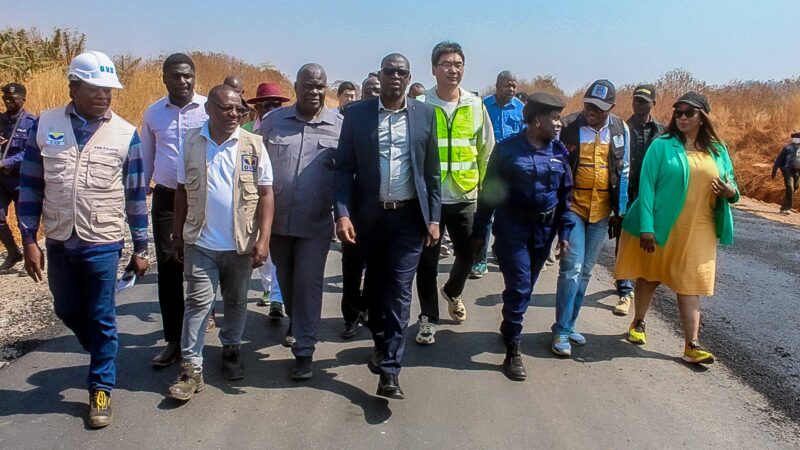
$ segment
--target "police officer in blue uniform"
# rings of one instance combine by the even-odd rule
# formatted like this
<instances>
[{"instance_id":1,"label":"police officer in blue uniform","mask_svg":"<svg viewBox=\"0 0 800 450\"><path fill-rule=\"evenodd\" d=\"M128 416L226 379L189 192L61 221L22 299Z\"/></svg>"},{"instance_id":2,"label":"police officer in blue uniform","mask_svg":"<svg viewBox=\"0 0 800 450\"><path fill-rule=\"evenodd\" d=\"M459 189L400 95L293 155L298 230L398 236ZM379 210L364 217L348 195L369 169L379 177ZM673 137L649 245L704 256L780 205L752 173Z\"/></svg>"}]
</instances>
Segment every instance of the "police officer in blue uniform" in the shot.
<instances>
[{"instance_id":1,"label":"police officer in blue uniform","mask_svg":"<svg viewBox=\"0 0 800 450\"><path fill-rule=\"evenodd\" d=\"M0 271L11 269L23 259L22 254L14 239L7 221L8 209L12 201L17 204L19 192L19 171L23 156L24 145L37 118L23 109L26 98L26 88L20 83L9 83L2 87L2 100L5 107L5 112L0 114L0 240L8 252L5 261L0 266Z\"/></svg>"},{"instance_id":2,"label":"police officer in blue uniform","mask_svg":"<svg viewBox=\"0 0 800 450\"><path fill-rule=\"evenodd\" d=\"M560 114L566 104L559 98L548 93L535 93L529 96L523 111L523 122L526 126L521 132L499 144L492 153L479 197L473 228L473 248L480 248L493 212L495 217L493 231L495 238L494 250L504 279L502 322L500 329L507 346L506 356L502 366L503 372L509 379L521 381L527 377L520 353L520 343L524 315L529 305L533 288L547 258L553 240L558 234L560 251L567 251L570 232L575 225L567 216L572 188L572 177L566 149L556 138L561 125Z\"/></svg>"}]
</instances>

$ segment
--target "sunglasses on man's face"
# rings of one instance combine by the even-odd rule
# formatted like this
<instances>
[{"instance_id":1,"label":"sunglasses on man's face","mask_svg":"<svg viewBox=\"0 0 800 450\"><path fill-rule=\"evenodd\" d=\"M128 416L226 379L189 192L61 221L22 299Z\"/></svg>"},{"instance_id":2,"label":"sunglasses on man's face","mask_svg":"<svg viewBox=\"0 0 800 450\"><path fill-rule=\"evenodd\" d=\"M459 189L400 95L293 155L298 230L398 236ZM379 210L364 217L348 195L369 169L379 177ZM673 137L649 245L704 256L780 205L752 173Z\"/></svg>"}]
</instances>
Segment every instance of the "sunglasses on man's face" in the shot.
<instances>
[{"instance_id":1,"label":"sunglasses on man's face","mask_svg":"<svg viewBox=\"0 0 800 450\"><path fill-rule=\"evenodd\" d=\"M681 116L683 116L687 118L693 118L698 112L699 111L695 108L690 108L686 109L681 109L683 110L676 109L674 110L674 114L675 118L681 118Z\"/></svg>"},{"instance_id":2,"label":"sunglasses on man's face","mask_svg":"<svg viewBox=\"0 0 800 450\"><path fill-rule=\"evenodd\" d=\"M410 71L406 69L398 68L385 67L381 69L383 74L389 77L397 75L401 78L407 77L410 73Z\"/></svg>"},{"instance_id":3,"label":"sunglasses on man's face","mask_svg":"<svg viewBox=\"0 0 800 450\"><path fill-rule=\"evenodd\" d=\"M230 114L235 112L238 116L243 116L249 113L250 111L249 109L240 104L230 104L224 105L214 101L211 102L225 114Z\"/></svg>"}]
</instances>

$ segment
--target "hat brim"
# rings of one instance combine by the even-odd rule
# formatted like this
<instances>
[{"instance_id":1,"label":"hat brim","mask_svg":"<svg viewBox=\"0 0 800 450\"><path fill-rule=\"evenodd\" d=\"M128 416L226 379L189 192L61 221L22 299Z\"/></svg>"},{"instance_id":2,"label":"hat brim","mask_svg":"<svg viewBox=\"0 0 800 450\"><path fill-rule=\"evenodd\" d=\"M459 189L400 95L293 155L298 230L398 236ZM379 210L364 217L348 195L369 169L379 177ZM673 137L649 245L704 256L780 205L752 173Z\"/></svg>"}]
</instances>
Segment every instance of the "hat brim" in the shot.
<instances>
[{"instance_id":1,"label":"hat brim","mask_svg":"<svg viewBox=\"0 0 800 450\"><path fill-rule=\"evenodd\" d=\"M643 94L637 94L632 96L634 97L632 98L640 98L645 100L652 104L653 102L654 104L655 100Z\"/></svg>"},{"instance_id":2,"label":"hat brim","mask_svg":"<svg viewBox=\"0 0 800 450\"><path fill-rule=\"evenodd\" d=\"M259 103L259 102L267 100L277 100L284 103L290 101L290 99L286 97L282 96L272 95L267 96L257 97L246 100L246 103L251 104Z\"/></svg>"},{"instance_id":3,"label":"hat brim","mask_svg":"<svg viewBox=\"0 0 800 450\"><path fill-rule=\"evenodd\" d=\"M119 89L123 89L123 85L119 81L105 80L92 80L80 79L90 85L97 87L106 88Z\"/></svg>"},{"instance_id":4,"label":"hat brim","mask_svg":"<svg viewBox=\"0 0 800 450\"><path fill-rule=\"evenodd\" d=\"M583 101L584 103L588 103L598 107L600 109L605 112L609 111L614 105L613 103L609 103L595 98L584 98Z\"/></svg>"},{"instance_id":5,"label":"hat brim","mask_svg":"<svg viewBox=\"0 0 800 450\"><path fill-rule=\"evenodd\" d=\"M701 110L707 113L704 106L700 103L692 100L684 99L682 100L677 101L671 106L674 108L681 104L686 104Z\"/></svg>"}]
</instances>

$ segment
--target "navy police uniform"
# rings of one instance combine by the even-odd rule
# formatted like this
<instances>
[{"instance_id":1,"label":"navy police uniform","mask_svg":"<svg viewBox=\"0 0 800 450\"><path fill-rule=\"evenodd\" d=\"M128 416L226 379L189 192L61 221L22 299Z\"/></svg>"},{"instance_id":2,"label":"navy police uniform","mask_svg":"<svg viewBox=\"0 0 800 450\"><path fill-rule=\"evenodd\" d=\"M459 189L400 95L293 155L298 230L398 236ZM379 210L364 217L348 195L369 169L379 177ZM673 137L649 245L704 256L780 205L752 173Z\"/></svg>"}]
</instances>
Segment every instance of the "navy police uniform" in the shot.
<instances>
[{"instance_id":1,"label":"navy police uniform","mask_svg":"<svg viewBox=\"0 0 800 450\"><path fill-rule=\"evenodd\" d=\"M527 140L524 128L520 133L507 139L496 147L490 159L479 200L473 227L473 238L482 240L494 212L494 225L492 231L495 237L494 251L504 278L505 288L502 294L503 304L503 320L500 330L507 344L519 342L522 330L523 316L529 305L534 285L549 254L552 242L557 234L560 240L567 240L574 225L567 215L572 188L572 178L567 151L560 141L552 140L542 148L536 148Z\"/></svg>"},{"instance_id":2,"label":"navy police uniform","mask_svg":"<svg viewBox=\"0 0 800 450\"><path fill-rule=\"evenodd\" d=\"M6 112L0 114L0 240L5 246L11 261L21 259L19 250L15 242L7 221L7 213L12 200L15 204L18 200L19 171L23 156L24 145L30 134L37 117L22 109L12 116ZM14 96L25 98L26 93L24 86L17 83L10 83L2 87L3 97ZM8 268L5 263L2 268Z\"/></svg>"}]
</instances>

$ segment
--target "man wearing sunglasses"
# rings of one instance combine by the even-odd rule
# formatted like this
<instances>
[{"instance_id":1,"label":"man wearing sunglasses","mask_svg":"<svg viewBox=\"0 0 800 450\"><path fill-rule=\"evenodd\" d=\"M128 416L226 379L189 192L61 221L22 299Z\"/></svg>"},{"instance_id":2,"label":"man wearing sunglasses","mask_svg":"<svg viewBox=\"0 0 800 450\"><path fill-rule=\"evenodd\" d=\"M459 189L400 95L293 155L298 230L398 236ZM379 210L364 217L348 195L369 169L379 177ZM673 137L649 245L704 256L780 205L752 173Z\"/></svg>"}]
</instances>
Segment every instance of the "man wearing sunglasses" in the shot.
<instances>
[{"instance_id":1,"label":"man wearing sunglasses","mask_svg":"<svg viewBox=\"0 0 800 450\"><path fill-rule=\"evenodd\" d=\"M303 66L298 71L294 87L297 101L294 105L276 110L265 117L261 127L261 133L274 166L276 214L272 230L271 251L283 297L291 321L290 328L295 340L292 350L296 362L289 375L292 380L307 380L313 376L312 363L321 317L324 271L334 229L332 210L334 197L334 151L338 145L343 118L325 106L326 72L320 65L311 63Z\"/></svg>"},{"instance_id":2,"label":"man wearing sunglasses","mask_svg":"<svg viewBox=\"0 0 800 450\"><path fill-rule=\"evenodd\" d=\"M643 160L648 148L654 139L660 136L664 130L664 125L651 116L651 112L656 103L656 87L651 84L643 84L636 87L633 92L632 105L633 113L627 121L631 136L630 169L628 193L628 206L638 197L638 189ZM634 298L634 280L615 280L615 286L619 300L613 311L614 315L627 316ZM619 235L616 235L616 247L619 247Z\"/></svg>"},{"instance_id":3,"label":"man wearing sunglasses","mask_svg":"<svg viewBox=\"0 0 800 450\"><path fill-rule=\"evenodd\" d=\"M242 128L248 131L260 134L259 131L263 120L266 115L273 110L281 107L291 99L281 94L280 85L270 82L259 84L256 91L256 96L246 101L247 104L251 105L257 114L256 119L243 125Z\"/></svg>"},{"instance_id":4,"label":"man wearing sunglasses","mask_svg":"<svg viewBox=\"0 0 800 450\"><path fill-rule=\"evenodd\" d=\"M24 85L17 83L9 83L2 87L2 100L5 107L5 112L0 114L0 241L5 246L7 253L6 259L0 267L0 271L11 269L24 258L13 236L7 221L8 208L12 202L17 206L19 195L19 182L20 168L24 154L24 145L37 118L23 108L26 100L26 89Z\"/></svg>"},{"instance_id":5,"label":"man wearing sunglasses","mask_svg":"<svg viewBox=\"0 0 800 450\"><path fill-rule=\"evenodd\" d=\"M455 259L447 281L439 291L446 301L450 317L457 323L466 321L467 313L461 297L473 264L471 236L478 195L490 155L495 143L491 119L481 98L461 87L465 64L464 52L458 43L445 41L436 45L432 52L432 72L438 83L425 93L424 101L434 107L438 139L438 151L441 169L442 197L441 220L442 233L446 230L453 244ZM439 320L439 292L437 288L437 281L441 242L437 242L435 246L426 248L423 252L417 272L417 289L422 311L419 317L419 331L416 338L417 343L427 345L435 343L435 327Z\"/></svg>"},{"instance_id":6,"label":"man wearing sunglasses","mask_svg":"<svg viewBox=\"0 0 800 450\"><path fill-rule=\"evenodd\" d=\"M607 234L612 238L619 235L622 218L627 209L630 144L630 135L627 123L609 112L615 107L616 89L610 81L602 79L591 83L583 98L584 110L578 114L573 114L563 119L564 125L559 137L568 150L574 185L571 204L570 220L576 224L569 238L569 250L565 252L560 248L560 266L556 296L556 320L552 327L553 335L551 350L558 355L571 356L572 344L580 346L586 343L585 337L576 331L575 325L593 269Z\"/></svg>"},{"instance_id":7,"label":"man wearing sunglasses","mask_svg":"<svg viewBox=\"0 0 800 450\"><path fill-rule=\"evenodd\" d=\"M165 58L162 68L162 79L168 94L148 107L143 115L141 139L146 185L150 186L151 179L156 183L152 191L152 203L151 210L155 248L158 265L158 294L164 337L166 344L163 350L153 357L152 364L157 367L166 367L180 359L180 346L184 309L183 263L173 258L173 244L171 239L174 217L174 198L177 187L177 164L179 150L189 129L201 127L208 118L205 109L206 97L195 93L195 65L190 56L177 52Z\"/></svg>"},{"instance_id":8,"label":"man wearing sunglasses","mask_svg":"<svg viewBox=\"0 0 800 450\"><path fill-rule=\"evenodd\" d=\"M248 290L253 268L261 266L268 258L273 212L272 167L260 137L239 128L240 117L247 112L234 88L220 84L210 90L205 108L209 118L202 127L189 130L179 151L173 234L175 258L184 263L184 276L187 286L181 345L182 362L179 377L169 388L168 397L183 401L189 401L195 393L203 390L203 353L205 328L219 286L223 297L225 316L219 335L222 346L222 374L228 380L244 379L245 374L240 355L240 346L247 313Z\"/></svg>"},{"instance_id":9,"label":"man wearing sunglasses","mask_svg":"<svg viewBox=\"0 0 800 450\"><path fill-rule=\"evenodd\" d=\"M439 167L435 116L431 106L406 97L406 89L411 78L409 62L405 56L395 53L382 59L380 76L381 92L379 98L359 102L349 107L342 127L342 137L336 152L336 202L335 209L337 237L344 243L360 246L364 251L366 262L365 296L369 302L369 326L373 334L374 352L368 363L369 370L380 377L376 395L396 399L404 398L398 379L404 351L404 333L409 321L412 283L423 246L433 246L439 239L440 201Z\"/></svg>"}]
</instances>

